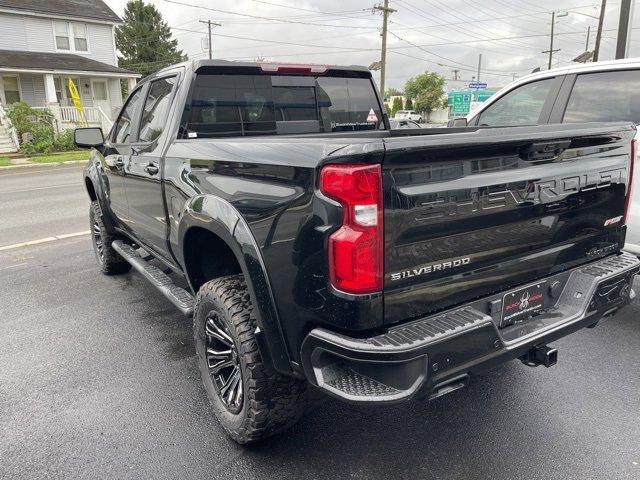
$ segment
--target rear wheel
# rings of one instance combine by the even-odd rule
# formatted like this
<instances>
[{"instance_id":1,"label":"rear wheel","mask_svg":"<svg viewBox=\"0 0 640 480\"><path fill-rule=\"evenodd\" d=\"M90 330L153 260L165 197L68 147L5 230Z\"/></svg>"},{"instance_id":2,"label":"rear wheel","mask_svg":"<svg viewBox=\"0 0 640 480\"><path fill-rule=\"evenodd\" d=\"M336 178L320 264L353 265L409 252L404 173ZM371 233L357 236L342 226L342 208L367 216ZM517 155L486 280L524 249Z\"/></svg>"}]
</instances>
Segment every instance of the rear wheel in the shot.
<instances>
[{"instance_id":1,"label":"rear wheel","mask_svg":"<svg viewBox=\"0 0 640 480\"><path fill-rule=\"evenodd\" d=\"M132 266L125 260L112 248L111 244L116 238L108 232L102 219L102 212L98 201L93 201L90 206L90 224L92 240L94 251L102 272L107 275L114 275L128 272Z\"/></svg>"},{"instance_id":2,"label":"rear wheel","mask_svg":"<svg viewBox=\"0 0 640 480\"><path fill-rule=\"evenodd\" d=\"M242 275L233 275L208 282L201 287L197 295L194 311L194 335L199 367L204 385L215 414L222 426L235 441L243 444L255 442L284 430L294 424L302 415L305 403L306 383L302 381L274 373L269 373L262 361L255 338L256 323L253 305Z\"/></svg>"}]
</instances>

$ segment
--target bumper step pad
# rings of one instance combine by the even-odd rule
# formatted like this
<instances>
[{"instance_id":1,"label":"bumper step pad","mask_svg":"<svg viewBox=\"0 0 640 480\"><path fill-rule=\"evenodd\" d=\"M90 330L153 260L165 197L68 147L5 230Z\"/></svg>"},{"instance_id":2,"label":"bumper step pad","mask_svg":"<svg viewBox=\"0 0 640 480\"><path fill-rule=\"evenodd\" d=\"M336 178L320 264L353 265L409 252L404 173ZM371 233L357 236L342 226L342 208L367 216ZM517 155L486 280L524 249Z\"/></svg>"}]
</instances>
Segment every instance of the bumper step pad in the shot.
<instances>
[{"instance_id":1,"label":"bumper step pad","mask_svg":"<svg viewBox=\"0 0 640 480\"><path fill-rule=\"evenodd\" d=\"M186 290L174 284L172 279L160 269L150 264L131 246L119 240L112 242L112 247L129 263L150 282L170 301L185 315L190 316L193 314L194 302L194 297Z\"/></svg>"},{"instance_id":2,"label":"bumper step pad","mask_svg":"<svg viewBox=\"0 0 640 480\"><path fill-rule=\"evenodd\" d=\"M384 333L366 338L357 338L320 328L313 329L304 340L301 351L302 361L307 377L321 389L345 401L356 403L370 402L391 403L402 401L415 396L432 398L464 386L471 374L520 357L539 345L545 345L582 328L593 326L603 318L612 315L634 297L632 286L634 277L640 270L640 261L633 255L622 253L548 277L564 284L561 293L554 304L530 320L502 329L489 314L491 298L500 298L507 292L501 292L439 314L391 327Z\"/></svg>"}]
</instances>

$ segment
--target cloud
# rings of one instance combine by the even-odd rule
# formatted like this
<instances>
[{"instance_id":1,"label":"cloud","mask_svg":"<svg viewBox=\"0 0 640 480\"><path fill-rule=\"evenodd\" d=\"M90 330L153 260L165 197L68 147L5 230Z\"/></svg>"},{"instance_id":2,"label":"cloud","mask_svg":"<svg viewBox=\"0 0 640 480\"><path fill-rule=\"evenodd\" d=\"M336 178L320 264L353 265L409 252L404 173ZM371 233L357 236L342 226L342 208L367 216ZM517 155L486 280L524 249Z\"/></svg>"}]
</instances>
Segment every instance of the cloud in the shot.
<instances>
[{"instance_id":1,"label":"cloud","mask_svg":"<svg viewBox=\"0 0 640 480\"><path fill-rule=\"evenodd\" d=\"M456 72L461 82L449 82L450 87L462 86L476 75L478 56L482 54L481 79L493 86L499 87L537 67L546 67L548 61L549 35L552 9L573 11L567 16L556 19L554 49L561 49L554 56L553 65L567 66L575 56L584 51L588 25L592 27L590 37L590 49L594 45L597 20L587 15L599 15L599 8L590 5L587 0L485 0L481 2L470 0L391 0L389 5L397 11L390 15L388 49L387 86L402 88L407 78L426 71L435 71L450 79ZM260 19L174 4L163 0L150 0L174 29L174 35L183 50L192 58L205 58L201 40L206 37L206 27L197 20L210 19L223 25L214 29L213 51L216 58L253 60L259 57L281 61L367 65L379 59L381 16L372 13L373 2L362 0L309 0L305 1L283 0L179 0L190 4L265 18ZM606 14L600 59L613 59L619 8L619 3L610 2ZM126 0L107 0L107 4L120 14L125 10ZM633 40L631 54L640 54L640 42ZM640 9L636 9L635 20L640 20Z\"/></svg>"}]
</instances>

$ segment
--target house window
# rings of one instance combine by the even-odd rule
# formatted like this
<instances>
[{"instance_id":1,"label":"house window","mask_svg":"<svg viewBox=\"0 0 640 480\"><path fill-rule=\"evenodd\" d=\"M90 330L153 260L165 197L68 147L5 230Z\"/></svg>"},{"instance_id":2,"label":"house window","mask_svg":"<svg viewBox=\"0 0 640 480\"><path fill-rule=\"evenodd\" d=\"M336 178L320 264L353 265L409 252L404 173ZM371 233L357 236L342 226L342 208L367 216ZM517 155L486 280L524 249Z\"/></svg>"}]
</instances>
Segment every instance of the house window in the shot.
<instances>
[{"instance_id":1,"label":"house window","mask_svg":"<svg viewBox=\"0 0 640 480\"><path fill-rule=\"evenodd\" d=\"M63 51L84 52L88 52L88 46L87 25L82 23L74 23L63 21L54 21L55 42L57 50Z\"/></svg>"},{"instance_id":2,"label":"house window","mask_svg":"<svg viewBox=\"0 0 640 480\"><path fill-rule=\"evenodd\" d=\"M59 50L70 50L69 31L69 26L68 22L55 21L54 24L55 36L56 48Z\"/></svg>"},{"instance_id":3,"label":"house window","mask_svg":"<svg viewBox=\"0 0 640 480\"><path fill-rule=\"evenodd\" d=\"M94 100L99 101L108 101L107 85L105 81L95 81L92 83L93 91L93 96Z\"/></svg>"},{"instance_id":4,"label":"house window","mask_svg":"<svg viewBox=\"0 0 640 480\"><path fill-rule=\"evenodd\" d=\"M61 79L60 77L54 77L54 83L56 94L57 102L62 105L64 98L62 93L63 91Z\"/></svg>"},{"instance_id":5,"label":"house window","mask_svg":"<svg viewBox=\"0 0 640 480\"><path fill-rule=\"evenodd\" d=\"M3 76L4 92L6 106L21 101L20 91L18 77L16 76Z\"/></svg>"},{"instance_id":6,"label":"house window","mask_svg":"<svg viewBox=\"0 0 640 480\"><path fill-rule=\"evenodd\" d=\"M74 42L75 50L79 52L88 52L87 32L87 28L86 24L73 23L73 28Z\"/></svg>"}]
</instances>

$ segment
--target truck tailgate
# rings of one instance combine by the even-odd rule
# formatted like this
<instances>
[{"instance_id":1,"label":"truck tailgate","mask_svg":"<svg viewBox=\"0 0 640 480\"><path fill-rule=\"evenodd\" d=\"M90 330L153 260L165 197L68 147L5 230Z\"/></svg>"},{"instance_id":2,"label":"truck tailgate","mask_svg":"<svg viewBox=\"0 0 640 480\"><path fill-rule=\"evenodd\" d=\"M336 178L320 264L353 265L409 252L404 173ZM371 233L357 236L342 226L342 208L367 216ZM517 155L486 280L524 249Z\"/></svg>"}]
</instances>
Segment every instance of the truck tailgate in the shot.
<instances>
[{"instance_id":1,"label":"truck tailgate","mask_svg":"<svg viewBox=\"0 0 640 480\"><path fill-rule=\"evenodd\" d=\"M383 170L385 250L384 313L386 324L424 315L510 288L532 282L559 271L615 253L624 241L625 230L622 220L630 170L631 144L636 128L629 124L582 124L475 130L468 133L441 134L387 139Z\"/></svg>"}]
</instances>

